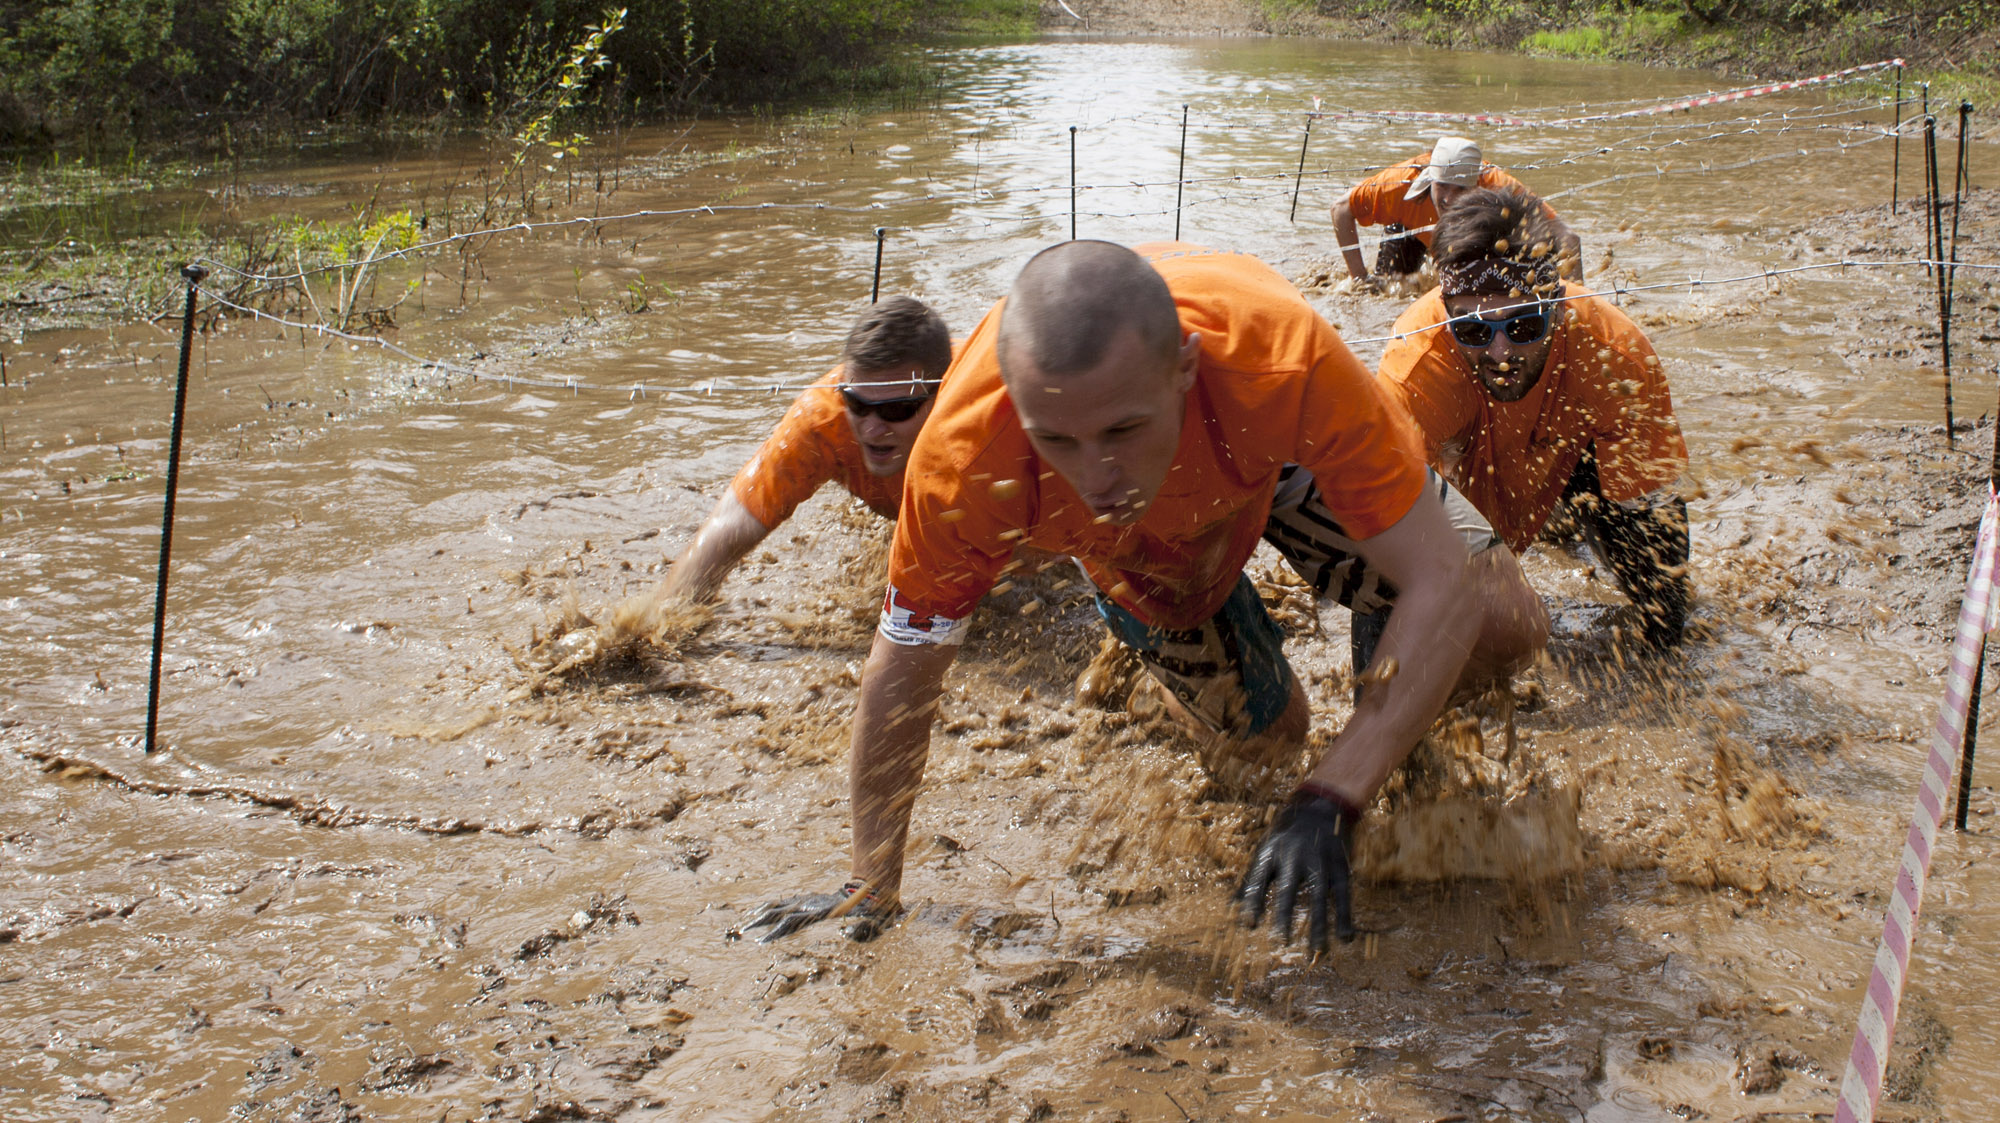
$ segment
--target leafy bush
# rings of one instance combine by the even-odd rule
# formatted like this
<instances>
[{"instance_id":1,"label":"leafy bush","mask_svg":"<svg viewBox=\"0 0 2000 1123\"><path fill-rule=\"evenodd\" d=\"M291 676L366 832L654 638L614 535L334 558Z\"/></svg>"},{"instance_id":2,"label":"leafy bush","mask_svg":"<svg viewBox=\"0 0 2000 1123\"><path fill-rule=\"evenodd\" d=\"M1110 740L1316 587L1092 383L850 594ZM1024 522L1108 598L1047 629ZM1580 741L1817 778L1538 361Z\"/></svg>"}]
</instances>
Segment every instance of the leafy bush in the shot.
<instances>
[{"instance_id":1,"label":"leafy bush","mask_svg":"<svg viewBox=\"0 0 2000 1123\"><path fill-rule=\"evenodd\" d=\"M338 122L443 112L517 117L538 83L604 18L604 0L0 0L0 143L212 132L216 120ZM1023 0L663 0L631 8L621 29L605 41L606 72L593 81L588 104L594 109L678 111L713 102L763 102L884 82L898 73L889 65L895 45L965 8L982 18L1027 7Z\"/></svg>"}]
</instances>

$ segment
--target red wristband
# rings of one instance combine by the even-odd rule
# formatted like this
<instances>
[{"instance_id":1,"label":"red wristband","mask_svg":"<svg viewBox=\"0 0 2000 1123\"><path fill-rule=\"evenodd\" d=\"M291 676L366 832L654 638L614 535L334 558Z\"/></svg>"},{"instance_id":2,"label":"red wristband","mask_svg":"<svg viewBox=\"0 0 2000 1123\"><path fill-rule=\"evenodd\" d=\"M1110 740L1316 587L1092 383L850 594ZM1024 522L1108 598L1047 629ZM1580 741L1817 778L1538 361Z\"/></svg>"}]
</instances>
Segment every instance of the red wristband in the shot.
<instances>
[{"instance_id":1,"label":"red wristband","mask_svg":"<svg viewBox=\"0 0 2000 1123\"><path fill-rule=\"evenodd\" d=\"M1362 816L1361 809L1343 795L1326 785L1307 779L1298 785L1293 797L1294 803L1314 798L1323 799L1333 804L1347 823L1357 822Z\"/></svg>"}]
</instances>

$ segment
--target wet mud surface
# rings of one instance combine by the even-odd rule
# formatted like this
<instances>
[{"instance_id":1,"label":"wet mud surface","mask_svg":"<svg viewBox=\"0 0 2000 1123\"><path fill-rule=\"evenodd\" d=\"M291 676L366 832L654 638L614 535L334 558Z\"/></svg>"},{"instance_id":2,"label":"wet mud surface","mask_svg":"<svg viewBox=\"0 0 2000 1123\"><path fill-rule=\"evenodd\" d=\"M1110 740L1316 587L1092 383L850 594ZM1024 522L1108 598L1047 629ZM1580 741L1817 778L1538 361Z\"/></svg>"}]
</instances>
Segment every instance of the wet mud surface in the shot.
<instances>
[{"instance_id":1,"label":"wet mud surface","mask_svg":"<svg viewBox=\"0 0 2000 1123\"><path fill-rule=\"evenodd\" d=\"M1556 622L1548 659L1513 694L1445 716L1363 826L1357 939L1320 960L1233 925L1227 898L1267 809L1229 796L1110 658L1080 577L1057 566L991 595L948 689L912 834L906 919L872 944L816 928L768 946L738 932L761 903L845 879L846 727L873 622L888 526L828 488L749 557L712 613L648 616L634 609L784 403L770 394L666 404L433 376L238 320L203 337L203 396L183 481L160 754L137 751L172 341L149 328L43 328L10 347L0 551L7 701L0 708L0 1114L25 1118L317 1120L884 1119L1807 1120L1830 1113L1919 769L1991 460L2000 291L1991 272L1958 277L1954 448L1943 431L1936 323L1922 272L1854 269L1621 297L1664 357L1691 450L1696 634L1674 657L1645 657L1618 642L1630 611L1585 549L1548 542L1525 561ZM751 214L670 227L653 247L560 238L488 250L481 298L404 321L400 342L518 375L802 381L819 373L855 304L878 216L790 221ZM939 109L749 146L744 124L693 141L753 154L660 178L645 202L755 197L789 181L862 196L912 191L908 149L951 173L1058 183L1059 148L1024 156L1027 123L1067 122L1036 98L1108 119L1154 111L1106 91L1105 66L1157 64L1157 44L1098 44L982 55L964 80L980 124ZM1924 237L1906 205L1889 215L1881 147L1749 215L1668 182L1563 203L1607 287L1853 257L1921 257ZM1992 791L1979 772L1970 831L1939 846L1880 1119L1975 1120L2000 1093L1988 996L2000 982ZM1401 303L1325 283L1327 189L1295 226L1272 199L1216 202L1195 238L1229 227L1303 286L1371 364ZM997 232L973 211L965 238L915 230L889 282L927 292L962 331L1066 214ZM1252 563L1328 740L1349 711L1345 612L1316 609L1272 555ZM1188 82L1302 88L1303 46L1258 44L1175 61ZM646 315L611 310L630 269L662 276L683 261L676 302ZM1961 215L1963 243L1990 261L2000 197L1978 189ZM1400 151L1329 126L1339 168ZM1107 237L1159 236L1154 215L1096 219ZM1529 67L1508 75L1553 101L1564 79ZM1659 74L1591 74L1638 97ZM364 186L385 173L351 166L313 175ZM1415 77L1456 86L1443 56ZM1233 131L1226 163L1253 166Z\"/></svg>"}]
</instances>

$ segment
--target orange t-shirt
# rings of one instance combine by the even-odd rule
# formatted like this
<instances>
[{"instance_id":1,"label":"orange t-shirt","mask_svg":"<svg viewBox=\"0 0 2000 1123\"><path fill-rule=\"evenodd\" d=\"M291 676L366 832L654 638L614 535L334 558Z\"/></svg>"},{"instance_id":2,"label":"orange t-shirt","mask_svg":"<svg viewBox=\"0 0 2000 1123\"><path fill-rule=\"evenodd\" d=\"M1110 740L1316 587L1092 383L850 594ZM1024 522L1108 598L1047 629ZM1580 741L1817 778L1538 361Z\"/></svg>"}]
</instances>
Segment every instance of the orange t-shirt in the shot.
<instances>
[{"instance_id":1,"label":"orange t-shirt","mask_svg":"<svg viewBox=\"0 0 2000 1123\"><path fill-rule=\"evenodd\" d=\"M836 386L844 376L844 365L838 365L802 393L734 479L732 487L738 500L767 529L780 525L827 480L837 480L878 514L892 518L898 513L904 481L904 473L882 478L869 472Z\"/></svg>"},{"instance_id":2,"label":"orange t-shirt","mask_svg":"<svg viewBox=\"0 0 2000 1123\"><path fill-rule=\"evenodd\" d=\"M1134 526L1101 525L1068 482L1038 459L1001 381L996 348L1002 301L980 322L953 367L912 456L892 553L881 631L897 643L958 642L973 611L1019 545L1075 556L1109 597L1151 625L1193 628L1219 612L1265 528L1276 477L1288 461L1311 470L1328 506L1354 538L1369 538L1396 523L1416 501L1426 479L1419 439L1407 418L1384 399L1367 371L1291 283L1256 258L1176 242L1136 247L1164 277L1177 305L1182 330L1202 336L1198 374L1188 393L1177 453L1162 489Z\"/></svg>"},{"instance_id":3,"label":"orange t-shirt","mask_svg":"<svg viewBox=\"0 0 2000 1123\"><path fill-rule=\"evenodd\" d=\"M1365 227L1398 223L1406 229L1423 231L1415 235L1427 248L1431 243L1431 232L1427 229L1438 221L1438 211L1430 191L1412 201L1403 198L1409 186L1430 162L1430 153L1426 152L1382 171L1356 185L1347 195L1347 205L1357 225ZM1490 164L1484 164L1476 186L1480 188L1527 193L1527 187L1508 173ZM1555 212L1544 204L1544 209L1552 219Z\"/></svg>"},{"instance_id":4,"label":"orange t-shirt","mask_svg":"<svg viewBox=\"0 0 2000 1123\"><path fill-rule=\"evenodd\" d=\"M1385 350L1379 377L1386 391L1401 401L1422 432L1428 458L1435 464L1448 444L1463 450L1444 472L1516 551L1531 544L1558 502L1586 447L1594 452L1603 497L1613 501L1634 499L1672 483L1687 465L1687 451L1658 358L1640 330L1616 307L1595 295L1569 300L1540 380L1518 403L1497 403L1486 392L1469 361L1442 322L1447 318L1441 290L1434 290L1404 311L1393 327L1399 338ZM1565 282L1565 293L1576 297L1587 290Z\"/></svg>"}]
</instances>

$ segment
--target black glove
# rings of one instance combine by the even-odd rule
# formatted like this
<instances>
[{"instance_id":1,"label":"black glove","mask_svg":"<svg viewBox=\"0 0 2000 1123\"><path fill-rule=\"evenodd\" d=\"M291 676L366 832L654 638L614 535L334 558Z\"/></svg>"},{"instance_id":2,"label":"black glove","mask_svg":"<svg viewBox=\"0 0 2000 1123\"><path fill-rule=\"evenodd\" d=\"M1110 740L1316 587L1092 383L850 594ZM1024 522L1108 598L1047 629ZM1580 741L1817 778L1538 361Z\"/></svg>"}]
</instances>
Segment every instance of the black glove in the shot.
<instances>
[{"instance_id":1,"label":"black glove","mask_svg":"<svg viewBox=\"0 0 2000 1123\"><path fill-rule=\"evenodd\" d=\"M894 920L900 911L898 906L881 902L874 893L863 893L863 882L849 881L837 892L804 895L769 903L743 925L742 929L770 926L771 930L760 937L759 943L769 943L838 913L846 921L844 931L848 938L857 942L872 940Z\"/></svg>"},{"instance_id":2,"label":"black glove","mask_svg":"<svg viewBox=\"0 0 2000 1123\"><path fill-rule=\"evenodd\" d=\"M1258 846L1237 896L1245 925L1256 928L1271 897L1275 894L1274 928L1284 942L1289 943L1297 894L1303 888L1309 896L1309 945L1316 954L1327 949L1327 904L1330 895L1335 908L1335 932L1343 942L1354 939L1349 879L1348 840L1358 814L1340 800L1303 788L1282 812Z\"/></svg>"}]
</instances>

